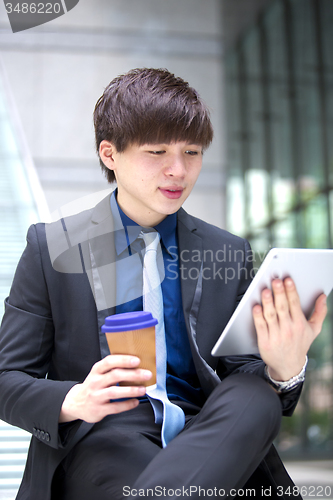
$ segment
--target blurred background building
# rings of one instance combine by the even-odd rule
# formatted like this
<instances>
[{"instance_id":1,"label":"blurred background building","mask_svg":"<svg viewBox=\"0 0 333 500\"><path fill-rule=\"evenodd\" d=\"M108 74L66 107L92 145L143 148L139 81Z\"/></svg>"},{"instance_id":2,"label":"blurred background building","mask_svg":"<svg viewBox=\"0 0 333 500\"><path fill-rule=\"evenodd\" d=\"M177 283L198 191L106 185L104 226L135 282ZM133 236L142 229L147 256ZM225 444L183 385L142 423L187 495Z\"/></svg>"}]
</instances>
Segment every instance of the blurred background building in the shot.
<instances>
[{"instance_id":1,"label":"blurred background building","mask_svg":"<svg viewBox=\"0 0 333 500\"><path fill-rule=\"evenodd\" d=\"M0 274L0 308L8 291L19 256L25 246L25 234L30 223L50 219L52 213L86 195L92 204L110 188L101 172L94 148L92 113L95 103L111 79L135 67L164 67L189 81L200 93L211 109L215 135L212 147L205 153L203 170L195 189L185 206L190 213L249 239L260 263L271 246L291 247L332 248L333 218L333 1L327 0L80 0L79 4L65 15L47 24L14 35L11 31L4 4L0 3ZM293 417L285 420L276 446L286 458L333 460L333 300L322 333L311 348L307 380L301 401ZM17 488L22 471L29 438L28 434L1 424L0 429L0 488Z\"/></svg>"},{"instance_id":2,"label":"blurred background building","mask_svg":"<svg viewBox=\"0 0 333 500\"><path fill-rule=\"evenodd\" d=\"M225 90L227 107L226 120L227 139L226 184L226 226L232 231L248 238L257 254L259 264L269 247L332 248L333 222L333 32L330 27L333 20L333 2L325 0L276 0L269 3L252 24L231 43L224 54ZM307 383L299 406L292 420L286 418L279 440L280 449L289 454L328 456L333 454L333 389L332 352L333 326L331 309L322 333L311 348ZM333 282L333 268L330 272Z\"/></svg>"}]
</instances>

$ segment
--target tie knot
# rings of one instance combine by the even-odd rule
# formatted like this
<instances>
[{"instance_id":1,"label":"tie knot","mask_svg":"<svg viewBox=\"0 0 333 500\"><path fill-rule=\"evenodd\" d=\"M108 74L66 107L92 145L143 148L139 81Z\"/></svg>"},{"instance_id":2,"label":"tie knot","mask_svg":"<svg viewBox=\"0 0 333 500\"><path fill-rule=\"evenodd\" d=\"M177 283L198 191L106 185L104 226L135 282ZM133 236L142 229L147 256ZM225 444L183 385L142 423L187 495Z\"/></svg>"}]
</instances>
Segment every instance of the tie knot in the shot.
<instances>
[{"instance_id":1,"label":"tie knot","mask_svg":"<svg viewBox=\"0 0 333 500\"><path fill-rule=\"evenodd\" d=\"M156 231L152 232L143 232L142 230L141 235L142 239L143 238L146 248L146 252L150 250L157 251L158 246L160 238L160 234Z\"/></svg>"}]
</instances>

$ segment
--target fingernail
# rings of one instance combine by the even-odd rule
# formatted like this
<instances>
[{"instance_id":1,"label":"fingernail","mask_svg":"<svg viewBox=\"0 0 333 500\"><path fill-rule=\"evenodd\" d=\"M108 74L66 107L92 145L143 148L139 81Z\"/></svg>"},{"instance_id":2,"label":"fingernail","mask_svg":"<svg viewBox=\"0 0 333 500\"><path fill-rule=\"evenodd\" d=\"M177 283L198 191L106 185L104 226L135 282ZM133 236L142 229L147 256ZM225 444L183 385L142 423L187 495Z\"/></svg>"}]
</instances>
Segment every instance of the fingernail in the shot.
<instances>
[{"instance_id":1,"label":"fingernail","mask_svg":"<svg viewBox=\"0 0 333 500\"><path fill-rule=\"evenodd\" d=\"M145 379L150 379L152 376L152 372L148 370L144 370L143 369L142 374Z\"/></svg>"},{"instance_id":2,"label":"fingernail","mask_svg":"<svg viewBox=\"0 0 333 500\"><path fill-rule=\"evenodd\" d=\"M136 366L140 363L140 359L136 357L132 357L130 361L130 363L132 366Z\"/></svg>"}]
</instances>

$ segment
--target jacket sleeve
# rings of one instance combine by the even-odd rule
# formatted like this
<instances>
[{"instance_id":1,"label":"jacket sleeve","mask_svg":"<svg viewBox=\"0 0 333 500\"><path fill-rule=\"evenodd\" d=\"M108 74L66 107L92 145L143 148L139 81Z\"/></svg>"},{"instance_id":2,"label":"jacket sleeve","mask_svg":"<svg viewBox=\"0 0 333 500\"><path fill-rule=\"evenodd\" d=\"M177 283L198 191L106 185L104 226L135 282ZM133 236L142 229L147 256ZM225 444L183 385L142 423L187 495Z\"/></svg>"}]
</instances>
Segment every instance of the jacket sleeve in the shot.
<instances>
[{"instance_id":1,"label":"jacket sleeve","mask_svg":"<svg viewBox=\"0 0 333 500\"><path fill-rule=\"evenodd\" d=\"M223 378L229 375L240 373L250 373L255 374L266 380L264 373L265 364L259 355L249 355L245 356L227 356L222 358L222 362L224 367ZM290 391L279 394L282 410L284 416L291 416L298 402L302 389L303 384L300 384Z\"/></svg>"},{"instance_id":2,"label":"jacket sleeve","mask_svg":"<svg viewBox=\"0 0 333 500\"><path fill-rule=\"evenodd\" d=\"M0 418L11 424L22 428L33 434L37 439L54 448L63 447L65 443L63 437L59 432L58 419L62 403L68 391L76 382L49 380L47 376L54 346L54 328L46 281L44 277L43 263L36 226L30 226L27 237L27 245L18 265L14 278L9 298L5 302L5 312L0 331Z\"/></svg>"}]
</instances>

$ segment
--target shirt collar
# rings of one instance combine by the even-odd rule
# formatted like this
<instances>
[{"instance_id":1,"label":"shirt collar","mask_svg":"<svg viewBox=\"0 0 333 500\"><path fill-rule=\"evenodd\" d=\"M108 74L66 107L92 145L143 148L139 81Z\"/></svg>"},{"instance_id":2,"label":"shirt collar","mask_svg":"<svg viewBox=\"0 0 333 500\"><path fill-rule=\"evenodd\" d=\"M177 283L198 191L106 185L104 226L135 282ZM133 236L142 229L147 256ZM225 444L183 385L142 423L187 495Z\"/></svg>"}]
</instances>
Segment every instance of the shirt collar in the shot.
<instances>
[{"instance_id":1,"label":"shirt collar","mask_svg":"<svg viewBox=\"0 0 333 500\"><path fill-rule=\"evenodd\" d=\"M115 245L117 254L119 255L137 239L142 229L142 227L128 217L118 205L116 198L117 189L112 193L110 201L112 215L114 220L115 236ZM176 247L177 245L176 233L177 223L177 213L175 213L167 216L164 220L153 228L160 234L163 245L169 254L172 255L171 247Z\"/></svg>"},{"instance_id":2,"label":"shirt collar","mask_svg":"<svg viewBox=\"0 0 333 500\"><path fill-rule=\"evenodd\" d=\"M141 228L138 224L131 220L121 209L118 204L116 199L116 195L117 189L112 193L110 200L112 216L113 216L115 232L114 238L117 255L119 255L125 250L136 240L139 235Z\"/></svg>"},{"instance_id":3,"label":"shirt collar","mask_svg":"<svg viewBox=\"0 0 333 500\"><path fill-rule=\"evenodd\" d=\"M168 215L164 220L154 227L159 233L163 244L168 253L172 256L173 255L171 247L175 248L177 245L176 233L177 223L177 213L173 213L175 214Z\"/></svg>"}]
</instances>

